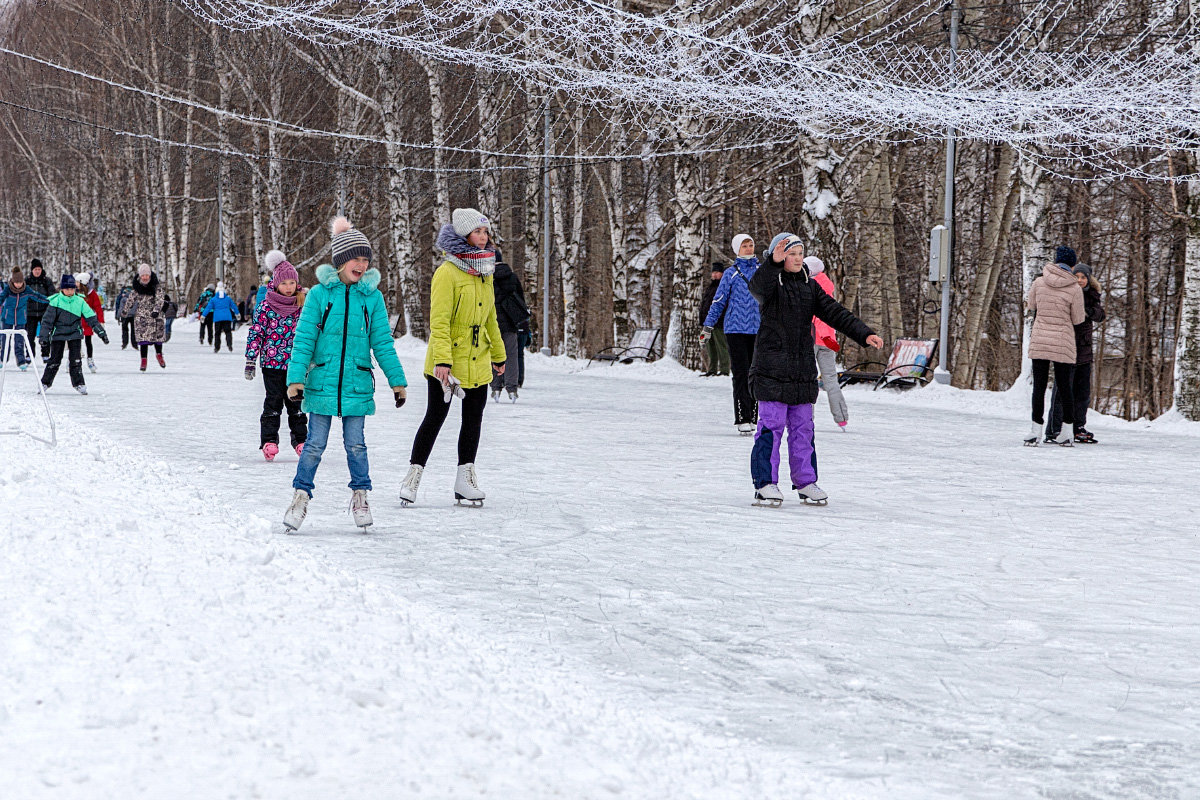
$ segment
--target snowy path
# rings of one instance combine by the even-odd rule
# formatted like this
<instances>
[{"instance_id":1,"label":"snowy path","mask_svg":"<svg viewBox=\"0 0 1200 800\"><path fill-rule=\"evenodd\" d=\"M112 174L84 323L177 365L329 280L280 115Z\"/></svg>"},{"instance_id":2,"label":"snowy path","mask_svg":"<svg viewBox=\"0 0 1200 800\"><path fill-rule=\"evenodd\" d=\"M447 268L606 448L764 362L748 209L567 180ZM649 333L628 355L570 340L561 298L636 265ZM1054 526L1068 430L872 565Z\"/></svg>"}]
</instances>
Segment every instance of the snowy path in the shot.
<instances>
[{"instance_id":1,"label":"snowy path","mask_svg":"<svg viewBox=\"0 0 1200 800\"><path fill-rule=\"evenodd\" d=\"M400 347L415 398L401 411L384 402L368 426L376 530L362 537L345 516L347 472L336 433L325 456L308 522L299 536L267 538L265 520L276 521L288 501L295 456L265 465L256 451L261 384L242 381L240 351L215 355L182 326L166 350L170 369L139 376L134 355L103 347L88 399L71 395L64 376L50 397L58 413L150 454L253 521L250 527L280 554L305 553L450 619L525 664L554 664L604 701L744 743L747 763L779 769L793 792L735 780L710 796L803 796L798 776L809 776L814 797L845 797L849 787L886 797L1193 797L1200 793L1200 623L1196 615L1200 570L1195 473L1200 439L1102 419L1092 426L1103 444L1069 451L1021 448L1025 411L1015 400L932 389L926 398L850 392L851 432L842 434L818 404L818 449L828 508L804 508L791 496L780 511L751 508L747 466L750 441L731 434L727 379L698 379L670 366L578 369L559 360L532 359L521 403L488 407L479 470L489 501L482 512L451 507L457 411L453 412L434 452L417 506L403 510L395 497L424 404L418 348ZM653 784L636 775L624 787L630 797L703 795L702 782ZM545 788L530 782L525 797Z\"/></svg>"}]
</instances>

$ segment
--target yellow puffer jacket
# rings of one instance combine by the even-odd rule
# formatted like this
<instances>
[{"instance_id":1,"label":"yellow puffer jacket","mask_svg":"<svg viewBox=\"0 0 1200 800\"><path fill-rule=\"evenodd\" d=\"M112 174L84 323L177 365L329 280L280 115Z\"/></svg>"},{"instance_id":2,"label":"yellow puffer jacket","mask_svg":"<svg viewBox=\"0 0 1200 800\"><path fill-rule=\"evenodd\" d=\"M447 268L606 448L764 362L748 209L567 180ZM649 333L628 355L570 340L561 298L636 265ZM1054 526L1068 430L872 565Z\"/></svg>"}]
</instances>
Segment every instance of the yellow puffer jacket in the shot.
<instances>
[{"instance_id":1,"label":"yellow puffer jacket","mask_svg":"<svg viewBox=\"0 0 1200 800\"><path fill-rule=\"evenodd\" d=\"M432 376L437 365L449 365L453 374L466 390L487 384L492 380L492 363L503 363L506 357L504 345L498 328L492 276L472 276L447 261L436 270L432 281L430 323L430 337L424 369L424 374Z\"/></svg>"}]
</instances>

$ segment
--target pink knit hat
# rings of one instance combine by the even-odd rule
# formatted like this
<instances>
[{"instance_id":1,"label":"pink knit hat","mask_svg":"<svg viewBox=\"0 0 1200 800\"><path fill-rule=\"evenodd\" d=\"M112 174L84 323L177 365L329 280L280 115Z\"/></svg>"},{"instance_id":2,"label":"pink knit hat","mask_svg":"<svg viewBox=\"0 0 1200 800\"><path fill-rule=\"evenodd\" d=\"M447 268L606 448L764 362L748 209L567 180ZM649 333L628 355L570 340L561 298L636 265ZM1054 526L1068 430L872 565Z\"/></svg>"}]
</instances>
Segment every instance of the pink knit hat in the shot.
<instances>
[{"instance_id":1,"label":"pink knit hat","mask_svg":"<svg viewBox=\"0 0 1200 800\"><path fill-rule=\"evenodd\" d=\"M288 280L299 281L298 270L286 260L285 254L278 250L271 250L264 258L264 264L267 268L272 270L272 284L276 286L282 282Z\"/></svg>"}]
</instances>

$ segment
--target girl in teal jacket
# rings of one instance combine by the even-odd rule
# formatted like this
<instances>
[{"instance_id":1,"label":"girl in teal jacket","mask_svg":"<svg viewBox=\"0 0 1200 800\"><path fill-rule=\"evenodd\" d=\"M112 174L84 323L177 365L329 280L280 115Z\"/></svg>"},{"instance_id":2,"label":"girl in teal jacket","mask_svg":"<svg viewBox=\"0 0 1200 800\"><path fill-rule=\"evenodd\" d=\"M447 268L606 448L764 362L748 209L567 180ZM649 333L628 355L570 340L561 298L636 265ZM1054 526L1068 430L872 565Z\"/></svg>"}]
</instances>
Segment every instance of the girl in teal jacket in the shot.
<instances>
[{"instance_id":1,"label":"girl in teal jacket","mask_svg":"<svg viewBox=\"0 0 1200 800\"><path fill-rule=\"evenodd\" d=\"M375 413L372 353L393 391L397 408L406 401L406 377L394 348L386 305L378 286L382 275L370 266L371 250L367 238L341 216L332 221L332 265L321 265L316 272L318 284L310 290L297 326L287 377L289 398L303 398L302 410L309 414L308 436L293 483L295 494L283 522L291 532L300 526L313 491L315 475L326 446L333 417L342 418L343 439L351 476L351 506L356 526L366 529L373 523L366 497L371 486L364 432L365 417Z\"/></svg>"}]
</instances>

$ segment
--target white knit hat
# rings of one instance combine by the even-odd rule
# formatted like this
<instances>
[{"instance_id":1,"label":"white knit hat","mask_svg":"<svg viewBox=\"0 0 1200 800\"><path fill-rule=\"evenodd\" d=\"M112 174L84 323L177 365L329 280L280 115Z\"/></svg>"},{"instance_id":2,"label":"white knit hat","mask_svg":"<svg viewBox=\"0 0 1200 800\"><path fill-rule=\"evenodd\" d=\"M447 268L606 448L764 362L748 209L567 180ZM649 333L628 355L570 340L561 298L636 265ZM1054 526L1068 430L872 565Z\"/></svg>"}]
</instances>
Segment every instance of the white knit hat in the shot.
<instances>
[{"instance_id":1,"label":"white knit hat","mask_svg":"<svg viewBox=\"0 0 1200 800\"><path fill-rule=\"evenodd\" d=\"M747 240L753 241L753 237L747 234L738 234L732 238L732 246L735 258L740 257L740 250L743 243Z\"/></svg>"},{"instance_id":2,"label":"white knit hat","mask_svg":"<svg viewBox=\"0 0 1200 800\"><path fill-rule=\"evenodd\" d=\"M143 275L148 276L152 274L152 269L149 264L143 262L138 265L137 271L139 276Z\"/></svg>"},{"instance_id":3,"label":"white knit hat","mask_svg":"<svg viewBox=\"0 0 1200 800\"><path fill-rule=\"evenodd\" d=\"M452 217L452 225L456 234L464 238L477 228L484 227L491 231L490 220L476 209L468 208L462 208L453 210Z\"/></svg>"},{"instance_id":4,"label":"white knit hat","mask_svg":"<svg viewBox=\"0 0 1200 800\"><path fill-rule=\"evenodd\" d=\"M815 275L825 271L825 266L822 260L815 256L807 256L803 262L810 275Z\"/></svg>"}]
</instances>

